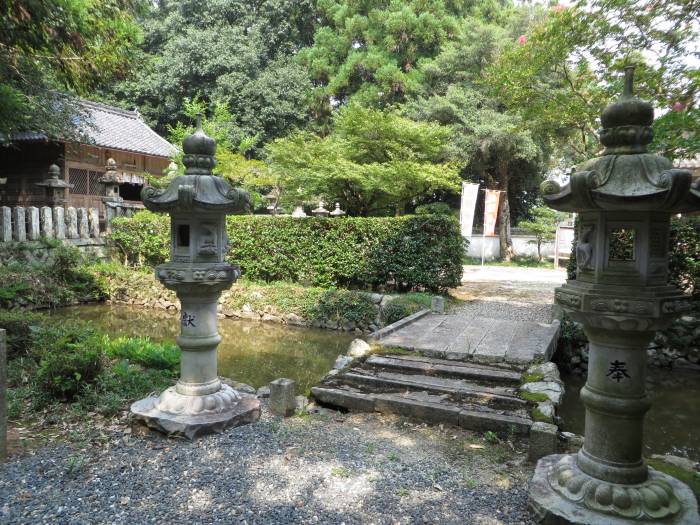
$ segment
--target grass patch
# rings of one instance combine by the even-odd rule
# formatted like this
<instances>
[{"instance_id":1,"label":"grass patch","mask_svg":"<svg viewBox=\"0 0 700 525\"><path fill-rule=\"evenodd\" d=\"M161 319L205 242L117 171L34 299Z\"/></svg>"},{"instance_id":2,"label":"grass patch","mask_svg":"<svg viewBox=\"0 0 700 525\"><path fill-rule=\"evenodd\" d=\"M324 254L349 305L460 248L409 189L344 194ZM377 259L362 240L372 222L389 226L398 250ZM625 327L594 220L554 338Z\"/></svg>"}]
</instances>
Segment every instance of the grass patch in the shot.
<instances>
[{"instance_id":1,"label":"grass patch","mask_svg":"<svg viewBox=\"0 0 700 525\"><path fill-rule=\"evenodd\" d=\"M549 397L545 394L541 392L529 392L522 390L519 393L519 397L525 400L530 402L537 403L543 402L549 400Z\"/></svg>"},{"instance_id":2,"label":"grass patch","mask_svg":"<svg viewBox=\"0 0 700 525\"><path fill-rule=\"evenodd\" d=\"M648 465L657 470L673 477L688 485L694 494L699 503L700 501L700 473L696 472L689 472L683 469L659 459L651 458L645 458Z\"/></svg>"},{"instance_id":3,"label":"grass patch","mask_svg":"<svg viewBox=\"0 0 700 525\"><path fill-rule=\"evenodd\" d=\"M540 372L532 373L524 372L521 377L521 384L543 381L544 377L544 373Z\"/></svg>"},{"instance_id":4,"label":"grass patch","mask_svg":"<svg viewBox=\"0 0 700 525\"><path fill-rule=\"evenodd\" d=\"M331 476L346 478L350 476L350 470L345 467L335 467L331 469Z\"/></svg>"},{"instance_id":5,"label":"grass patch","mask_svg":"<svg viewBox=\"0 0 700 525\"><path fill-rule=\"evenodd\" d=\"M553 423L553 419L552 418L547 416L540 411L538 407L534 407L531 413L533 420L535 421L547 423Z\"/></svg>"},{"instance_id":6,"label":"grass patch","mask_svg":"<svg viewBox=\"0 0 700 525\"><path fill-rule=\"evenodd\" d=\"M377 355L400 355L419 355L417 352L410 350L402 348L385 348L380 345L372 345L371 353Z\"/></svg>"},{"instance_id":7,"label":"grass patch","mask_svg":"<svg viewBox=\"0 0 700 525\"><path fill-rule=\"evenodd\" d=\"M484 266L513 267L542 268L552 269L554 263L544 260L539 262L536 258L526 257L515 257L510 261L485 261ZM463 264L468 265L481 265L481 258L465 256L463 259Z\"/></svg>"},{"instance_id":8,"label":"grass patch","mask_svg":"<svg viewBox=\"0 0 700 525\"><path fill-rule=\"evenodd\" d=\"M120 337L110 341L106 348L106 354L110 357L118 359L124 359L151 369L165 370L176 373L179 367L180 361L180 348L173 344L162 344L154 343L147 337L134 338Z\"/></svg>"}]
</instances>

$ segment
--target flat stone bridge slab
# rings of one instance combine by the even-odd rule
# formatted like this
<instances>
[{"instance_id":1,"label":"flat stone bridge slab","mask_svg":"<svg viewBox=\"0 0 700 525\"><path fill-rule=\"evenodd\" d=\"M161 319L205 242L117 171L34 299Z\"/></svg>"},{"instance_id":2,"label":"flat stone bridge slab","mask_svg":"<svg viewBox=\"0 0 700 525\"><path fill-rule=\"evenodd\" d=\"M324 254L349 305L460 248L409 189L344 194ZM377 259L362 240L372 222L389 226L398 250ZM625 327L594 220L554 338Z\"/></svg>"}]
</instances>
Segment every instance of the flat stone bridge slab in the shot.
<instances>
[{"instance_id":1,"label":"flat stone bridge slab","mask_svg":"<svg viewBox=\"0 0 700 525\"><path fill-rule=\"evenodd\" d=\"M534 360L545 361L550 359L556 347L559 329L559 321L549 323L530 321L519 321L475 316L468 312L459 312L445 315L435 314L424 315L394 332L378 340L383 348L400 348L415 351L425 356L451 360L469 361L482 364L505 365L524 370Z\"/></svg>"}]
</instances>

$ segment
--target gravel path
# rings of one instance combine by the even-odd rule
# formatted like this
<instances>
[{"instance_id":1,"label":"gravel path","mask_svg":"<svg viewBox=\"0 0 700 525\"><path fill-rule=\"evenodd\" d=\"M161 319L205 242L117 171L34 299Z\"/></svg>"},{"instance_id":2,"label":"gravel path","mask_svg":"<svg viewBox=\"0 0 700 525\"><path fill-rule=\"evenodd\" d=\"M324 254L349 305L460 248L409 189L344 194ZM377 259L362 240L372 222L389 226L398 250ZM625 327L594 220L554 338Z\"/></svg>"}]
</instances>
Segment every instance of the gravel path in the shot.
<instances>
[{"instance_id":1,"label":"gravel path","mask_svg":"<svg viewBox=\"0 0 700 525\"><path fill-rule=\"evenodd\" d=\"M403 524L424 523L488 525L519 524L534 525L526 510L526 488L532 469L523 464L525 453L522 442L490 444L478 435L453 428L426 427L374 414L320 415L282 420L270 416L264 403L261 422L190 442L168 440L152 434L131 436L125 425L115 425L107 440L83 444L41 448L0 466L0 522L4 524L116 524L177 523L199 524L220 523L273 524L281 523L364 524Z\"/></svg>"}]
</instances>

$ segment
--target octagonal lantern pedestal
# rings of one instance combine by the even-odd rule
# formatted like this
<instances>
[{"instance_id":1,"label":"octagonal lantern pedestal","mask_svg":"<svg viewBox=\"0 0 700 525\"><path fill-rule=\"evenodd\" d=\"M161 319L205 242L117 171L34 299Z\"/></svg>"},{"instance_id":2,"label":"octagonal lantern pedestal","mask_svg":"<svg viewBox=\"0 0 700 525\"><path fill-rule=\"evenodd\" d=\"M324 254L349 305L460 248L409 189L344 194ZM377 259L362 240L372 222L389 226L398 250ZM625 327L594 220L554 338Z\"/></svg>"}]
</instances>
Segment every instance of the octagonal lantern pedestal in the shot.
<instances>
[{"instance_id":1,"label":"octagonal lantern pedestal","mask_svg":"<svg viewBox=\"0 0 700 525\"><path fill-rule=\"evenodd\" d=\"M217 302L222 291L230 287L240 274L240 269L224 261L228 243L225 228L225 215L249 209L249 198L247 192L232 188L221 177L213 176L211 170L215 164L215 141L204 134L199 125L197 131L183 140L185 175L176 177L165 190L145 188L142 193L143 202L149 210L168 213L171 218L171 261L156 267L156 277L168 288L175 291L181 303L181 335L176 339L181 351L181 373L176 385L167 389L159 397L151 397L135 402L131 407L132 418L169 435L181 435L191 439L207 432L221 432L226 428L256 421L260 415L260 404L255 396L240 393L220 381L217 371L217 347L221 340L217 330Z\"/></svg>"},{"instance_id":2,"label":"octagonal lantern pedestal","mask_svg":"<svg viewBox=\"0 0 700 525\"><path fill-rule=\"evenodd\" d=\"M686 296L668 283L668 253L670 214L700 209L700 187L693 186L690 172L673 168L669 160L645 151L652 138L653 107L633 96L633 68L626 68L625 91L618 102L607 107L602 114L601 142L606 148L601 156L584 163L563 188L551 180L543 184L544 201L554 209L578 213L577 276L555 291L555 300L574 320L580 322L589 340L588 378L580 394L586 409L584 446L576 455L551 455L540 460L530 487L530 507L541 524L623 525L632 523L700 525L696 500L687 485L646 465L642 456L643 418L651 404L645 388L647 348L655 333L691 306Z\"/></svg>"}]
</instances>

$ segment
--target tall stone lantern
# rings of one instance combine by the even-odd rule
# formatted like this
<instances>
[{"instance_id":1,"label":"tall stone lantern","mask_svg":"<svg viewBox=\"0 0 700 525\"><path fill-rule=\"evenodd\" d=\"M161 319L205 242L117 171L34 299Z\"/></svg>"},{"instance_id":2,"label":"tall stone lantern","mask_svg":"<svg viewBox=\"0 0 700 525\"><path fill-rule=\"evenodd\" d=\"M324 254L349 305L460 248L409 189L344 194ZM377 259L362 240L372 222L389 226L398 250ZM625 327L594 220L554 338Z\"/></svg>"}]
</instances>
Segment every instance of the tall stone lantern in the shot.
<instances>
[{"instance_id":1,"label":"tall stone lantern","mask_svg":"<svg viewBox=\"0 0 700 525\"><path fill-rule=\"evenodd\" d=\"M116 161L112 158L108 158L105 168L105 173L97 180L104 188L105 196L101 199L106 203L116 203L123 202L123 198L120 196L118 174Z\"/></svg>"},{"instance_id":2,"label":"tall stone lantern","mask_svg":"<svg viewBox=\"0 0 700 525\"><path fill-rule=\"evenodd\" d=\"M174 178L166 189L145 188L142 193L143 202L150 211L169 213L171 221L171 260L156 267L156 276L165 287L175 291L181 303L181 334L176 341L181 350L181 373L176 385L167 389L159 397L151 397L135 402L131 408L132 417L170 435L183 435L190 438L209 432L221 432L227 427L249 423L259 419L260 402L253 396L238 392L221 381L217 373L217 347L221 340L217 330L217 302L222 291L230 287L240 275L240 269L224 261L228 246L225 228L225 215L244 211L250 207L249 196L245 191L231 187L222 178L212 175L215 159L216 143L202 131L200 122L195 133L183 140L185 175Z\"/></svg>"},{"instance_id":3,"label":"tall stone lantern","mask_svg":"<svg viewBox=\"0 0 700 525\"><path fill-rule=\"evenodd\" d=\"M541 523L615 525L634 523L700 525L695 498L686 485L647 466L642 457L643 418L651 403L645 389L647 347L656 332L691 307L685 295L667 283L670 215L700 209L700 187L691 185L691 172L673 168L669 160L645 151L652 138L653 108L633 95L633 68L626 68L624 94L602 112L600 139L605 148L601 156L583 163L564 188L551 180L543 184L544 201L554 209L578 213L577 277L555 290L555 300L574 320L580 322L589 340L588 379L580 394L586 410L584 447L575 455L552 455L539 460L530 490L530 504Z\"/></svg>"},{"instance_id":4,"label":"tall stone lantern","mask_svg":"<svg viewBox=\"0 0 700 525\"><path fill-rule=\"evenodd\" d=\"M73 184L67 182L61 178L61 171L59 165L53 164L48 167L48 177L45 179L35 184L35 185L44 189L45 191L47 205L51 207L64 206L67 201L66 193L68 189L73 188Z\"/></svg>"}]
</instances>

